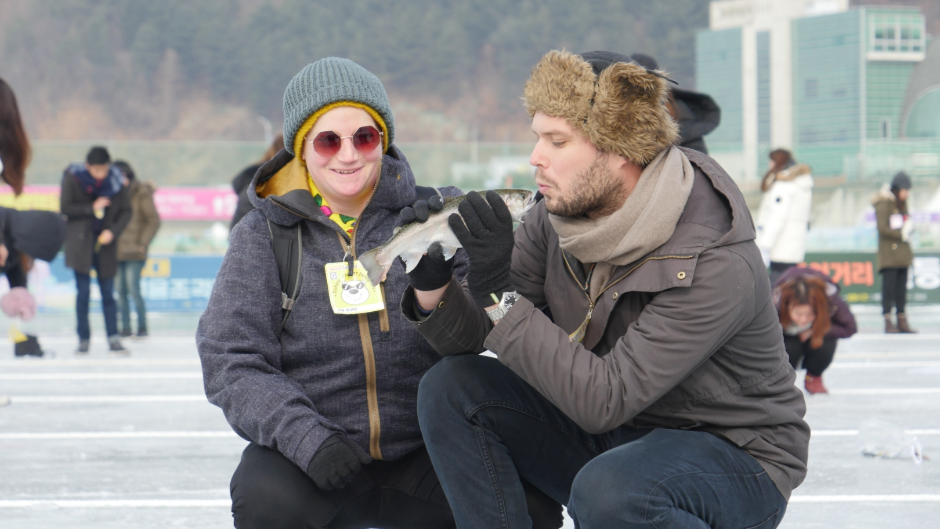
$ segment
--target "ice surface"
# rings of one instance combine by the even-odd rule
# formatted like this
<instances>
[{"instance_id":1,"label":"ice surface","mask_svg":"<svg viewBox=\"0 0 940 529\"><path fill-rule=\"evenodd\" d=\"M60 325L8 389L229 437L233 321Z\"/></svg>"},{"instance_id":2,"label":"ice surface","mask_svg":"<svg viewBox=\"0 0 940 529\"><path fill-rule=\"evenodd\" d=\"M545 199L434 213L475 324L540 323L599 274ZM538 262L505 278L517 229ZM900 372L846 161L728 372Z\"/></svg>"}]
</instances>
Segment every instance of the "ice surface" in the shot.
<instances>
[{"instance_id":1,"label":"ice surface","mask_svg":"<svg viewBox=\"0 0 940 529\"><path fill-rule=\"evenodd\" d=\"M129 341L130 358L108 358L103 340L93 341L91 355L77 359L70 353L76 342L71 336L42 338L43 345L59 351L57 359L15 360L10 345L0 344L0 393L11 395L11 404L0 409L0 527L11 529L71 527L102 529L196 527L205 529L232 527L227 488L245 442L233 435L219 410L204 400L198 359L188 322L165 326L163 333L144 342ZM937 528L940 499L940 333L903 336L864 334L840 344L834 364L824 375L831 395L807 397L807 419L814 428L808 478L795 492L781 528L863 527ZM861 452L866 421L876 419L888 422L917 437L928 460L917 466L909 459L865 458ZM876 325L877 314L865 325Z\"/></svg>"}]
</instances>

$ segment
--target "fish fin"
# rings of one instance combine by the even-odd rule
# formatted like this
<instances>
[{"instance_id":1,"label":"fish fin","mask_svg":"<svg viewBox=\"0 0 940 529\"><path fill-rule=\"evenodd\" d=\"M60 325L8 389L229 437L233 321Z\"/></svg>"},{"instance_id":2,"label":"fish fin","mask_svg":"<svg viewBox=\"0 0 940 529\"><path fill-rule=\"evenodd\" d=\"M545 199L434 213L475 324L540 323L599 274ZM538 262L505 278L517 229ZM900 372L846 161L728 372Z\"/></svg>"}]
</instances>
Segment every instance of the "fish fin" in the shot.
<instances>
[{"instance_id":1,"label":"fish fin","mask_svg":"<svg viewBox=\"0 0 940 529\"><path fill-rule=\"evenodd\" d=\"M455 254L459 247L460 246L454 245L446 245L442 244L443 256L445 260L450 260Z\"/></svg>"},{"instance_id":2,"label":"fish fin","mask_svg":"<svg viewBox=\"0 0 940 529\"><path fill-rule=\"evenodd\" d=\"M384 277L390 266L380 262L378 253L380 248L376 248L365 253L359 256L358 259L367 272L369 279L373 286L378 286Z\"/></svg>"},{"instance_id":3,"label":"fish fin","mask_svg":"<svg viewBox=\"0 0 940 529\"><path fill-rule=\"evenodd\" d=\"M413 250L402 254L401 253L400 257L405 264L405 269L406 273L410 273L417 265L423 256L424 252Z\"/></svg>"}]
</instances>

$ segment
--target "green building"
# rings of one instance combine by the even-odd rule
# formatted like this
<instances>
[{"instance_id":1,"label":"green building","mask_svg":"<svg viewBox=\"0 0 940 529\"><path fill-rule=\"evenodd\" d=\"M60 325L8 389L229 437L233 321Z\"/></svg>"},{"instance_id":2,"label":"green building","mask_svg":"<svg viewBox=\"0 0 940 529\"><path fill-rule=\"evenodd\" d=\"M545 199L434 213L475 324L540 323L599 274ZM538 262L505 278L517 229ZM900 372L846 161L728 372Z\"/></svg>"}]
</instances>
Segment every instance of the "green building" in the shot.
<instances>
[{"instance_id":1,"label":"green building","mask_svg":"<svg viewBox=\"0 0 940 529\"><path fill-rule=\"evenodd\" d=\"M883 179L886 173L904 169L919 175L940 175L940 81L936 66L926 68L940 49L929 54L924 17L917 8L893 7L849 7L848 0L820 0L804 2L785 0L727 0L712 2L710 28L697 34L697 89L712 95L723 109L722 123L707 139L715 156L738 181L756 180L766 169L767 153L774 148L789 148L819 176L843 176L849 180ZM909 91L915 77L921 85L916 93Z\"/></svg>"}]
</instances>

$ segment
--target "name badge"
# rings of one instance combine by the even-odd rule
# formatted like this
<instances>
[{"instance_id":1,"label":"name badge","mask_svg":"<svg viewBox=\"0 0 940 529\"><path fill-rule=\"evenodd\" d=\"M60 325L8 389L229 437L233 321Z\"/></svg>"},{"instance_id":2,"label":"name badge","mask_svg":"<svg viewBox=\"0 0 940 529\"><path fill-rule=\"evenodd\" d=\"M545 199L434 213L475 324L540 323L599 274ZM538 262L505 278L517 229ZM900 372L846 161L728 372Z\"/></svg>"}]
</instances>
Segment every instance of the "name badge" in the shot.
<instances>
[{"instance_id":1,"label":"name badge","mask_svg":"<svg viewBox=\"0 0 940 529\"><path fill-rule=\"evenodd\" d=\"M354 263L353 275L348 276L349 266L347 262L326 263L325 269L329 298L334 314L357 314L375 312L385 309L385 305L380 290L371 283L365 270L357 259Z\"/></svg>"},{"instance_id":2,"label":"name badge","mask_svg":"<svg viewBox=\"0 0 940 529\"><path fill-rule=\"evenodd\" d=\"M904 224L904 216L901 214L892 214L889 218L889 223L890 229L895 230L901 229Z\"/></svg>"}]
</instances>

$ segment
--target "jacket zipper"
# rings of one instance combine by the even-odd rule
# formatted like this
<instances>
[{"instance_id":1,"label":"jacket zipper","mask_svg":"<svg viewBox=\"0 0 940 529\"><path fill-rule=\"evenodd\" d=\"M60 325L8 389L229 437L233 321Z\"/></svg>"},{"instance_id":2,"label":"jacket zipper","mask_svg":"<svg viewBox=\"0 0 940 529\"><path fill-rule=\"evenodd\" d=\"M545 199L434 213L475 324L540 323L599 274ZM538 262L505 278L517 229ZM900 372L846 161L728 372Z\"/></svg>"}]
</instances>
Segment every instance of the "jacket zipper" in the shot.
<instances>
[{"instance_id":1,"label":"jacket zipper","mask_svg":"<svg viewBox=\"0 0 940 529\"><path fill-rule=\"evenodd\" d=\"M567 259L566 255L562 252L563 259L569 272L577 284L589 301L589 307L587 315L584 322L581 327L569 336L572 337L580 333L580 339L572 341L580 342L586 333L588 323L590 322L596 303L605 292L624 279L641 266L651 260L682 259L691 259L695 255L681 256L676 255L664 256L651 256L646 258L628 271L622 276L611 282L602 289L594 299L591 298L589 293L591 273L593 272L593 267L587 277L584 285L581 284Z\"/></svg>"},{"instance_id":2,"label":"jacket zipper","mask_svg":"<svg viewBox=\"0 0 940 529\"><path fill-rule=\"evenodd\" d=\"M366 377L367 404L370 429L369 447L371 456L378 461L382 459L380 444L381 432L381 422L378 405L377 390L377 380L374 350L371 339L367 314L358 314L362 343ZM355 244L362 214L360 214L346 248L354 260L357 258ZM381 177L381 172L376 180L371 193L363 210L365 211L375 194ZM383 321L388 321L387 307L379 313L380 331ZM380 285L381 292L384 300L384 285Z\"/></svg>"},{"instance_id":3,"label":"jacket zipper","mask_svg":"<svg viewBox=\"0 0 940 529\"><path fill-rule=\"evenodd\" d=\"M359 325L363 348L363 353L366 375L367 404L370 430L369 446L370 454L376 460L382 460L380 445L381 429L381 423L378 406L377 391L377 381L374 351L369 334L368 319L367 314L358 314ZM360 214L351 236L340 230L337 234L346 251L356 260L355 241L362 215ZM387 308L380 312L380 330L388 330ZM309 217L299 213L276 200L271 201L289 212L307 220L314 220ZM377 178L363 212L369 205L377 189L381 175L381 171ZM381 285L382 293L384 302L384 285Z\"/></svg>"}]
</instances>

